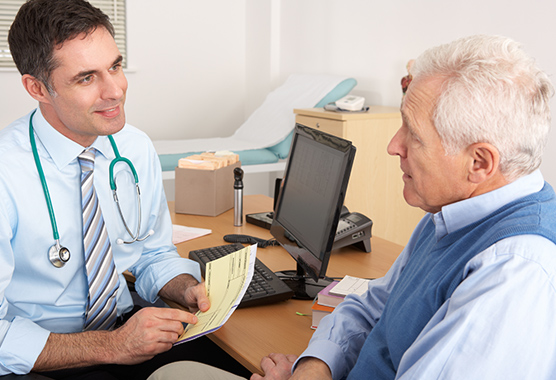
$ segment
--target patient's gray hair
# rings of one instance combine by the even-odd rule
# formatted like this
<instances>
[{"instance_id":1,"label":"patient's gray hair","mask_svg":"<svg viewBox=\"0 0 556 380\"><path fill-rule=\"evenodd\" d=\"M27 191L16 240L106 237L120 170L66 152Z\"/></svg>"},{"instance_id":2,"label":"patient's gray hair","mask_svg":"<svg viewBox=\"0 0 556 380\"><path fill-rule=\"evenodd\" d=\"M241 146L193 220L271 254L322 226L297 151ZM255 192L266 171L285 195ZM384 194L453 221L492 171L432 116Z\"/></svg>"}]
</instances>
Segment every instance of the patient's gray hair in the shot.
<instances>
[{"instance_id":1,"label":"patient's gray hair","mask_svg":"<svg viewBox=\"0 0 556 380\"><path fill-rule=\"evenodd\" d=\"M452 155L473 143L486 142L495 146L500 152L500 171L508 181L512 181L539 168L550 128L550 113L549 102L553 92L553 87L546 74L537 67L534 60L523 51L518 43L505 37L480 35L464 38L427 50L415 62L411 70L413 77L441 76L446 78L443 83L440 96L437 100L433 120L447 154Z\"/></svg>"}]
</instances>

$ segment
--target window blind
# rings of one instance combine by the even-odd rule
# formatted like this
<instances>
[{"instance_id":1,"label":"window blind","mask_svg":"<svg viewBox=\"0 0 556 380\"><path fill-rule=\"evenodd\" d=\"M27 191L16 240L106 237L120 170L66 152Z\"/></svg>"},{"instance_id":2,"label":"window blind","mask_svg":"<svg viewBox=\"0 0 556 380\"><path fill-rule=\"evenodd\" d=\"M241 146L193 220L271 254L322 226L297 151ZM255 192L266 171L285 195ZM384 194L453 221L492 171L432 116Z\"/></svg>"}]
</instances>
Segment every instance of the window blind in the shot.
<instances>
[{"instance_id":1,"label":"window blind","mask_svg":"<svg viewBox=\"0 0 556 380\"><path fill-rule=\"evenodd\" d=\"M126 24L126 17L125 0L88 0L93 5L101 9L109 18L115 29L115 41L123 57L123 67L127 67ZM0 68L13 68L15 66L10 53L7 39L9 29L19 9L26 0L0 0Z\"/></svg>"}]
</instances>

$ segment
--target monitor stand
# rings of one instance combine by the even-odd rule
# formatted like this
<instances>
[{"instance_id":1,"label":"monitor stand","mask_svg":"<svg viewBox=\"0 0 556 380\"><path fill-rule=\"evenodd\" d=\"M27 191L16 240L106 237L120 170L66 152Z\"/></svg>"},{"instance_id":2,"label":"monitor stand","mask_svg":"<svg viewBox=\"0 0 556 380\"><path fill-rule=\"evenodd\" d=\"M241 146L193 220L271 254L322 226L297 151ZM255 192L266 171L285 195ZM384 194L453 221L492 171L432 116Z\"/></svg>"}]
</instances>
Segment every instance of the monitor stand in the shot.
<instances>
[{"instance_id":1,"label":"monitor stand","mask_svg":"<svg viewBox=\"0 0 556 380\"><path fill-rule=\"evenodd\" d=\"M317 281L307 275L299 263L297 263L297 270L291 270L276 272L277 276L286 283L286 284L294 292L293 299L310 300L315 299L320 291L330 284L333 280L324 279L320 279Z\"/></svg>"}]
</instances>

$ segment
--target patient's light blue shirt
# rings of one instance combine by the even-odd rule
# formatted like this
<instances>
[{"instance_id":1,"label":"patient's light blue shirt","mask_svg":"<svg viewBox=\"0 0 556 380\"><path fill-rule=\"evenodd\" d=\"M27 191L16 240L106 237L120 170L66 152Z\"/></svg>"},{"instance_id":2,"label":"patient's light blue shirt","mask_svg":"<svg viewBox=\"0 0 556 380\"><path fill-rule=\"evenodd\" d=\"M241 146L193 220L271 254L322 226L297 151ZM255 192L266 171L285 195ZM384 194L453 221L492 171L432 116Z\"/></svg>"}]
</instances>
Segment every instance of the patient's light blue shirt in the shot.
<instances>
[{"instance_id":1,"label":"patient's light blue shirt","mask_svg":"<svg viewBox=\"0 0 556 380\"><path fill-rule=\"evenodd\" d=\"M556 246L547 239L536 235L520 235L501 240L478 254L467 263L464 280L428 323L413 344L405 353L398 368L396 379L556 379L556 324L553 319L556 314ZM368 293L361 297L349 295L331 315L321 321L302 357L318 357L329 365L334 379L345 378L353 366L368 334L379 319L389 295L408 260L422 228L429 218L434 218L437 239L479 220L506 204L524 196L540 191L544 184L542 174L537 171L497 190L447 206L435 215L427 214L416 228L408 244L385 277L370 282Z\"/></svg>"},{"instance_id":2,"label":"patient's light blue shirt","mask_svg":"<svg viewBox=\"0 0 556 380\"><path fill-rule=\"evenodd\" d=\"M66 138L51 127L38 109L33 119L38 152L48 186L57 223L61 244L70 250L72 256L63 268L55 268L49 260L48 250L54 243L53 233L45 198L30 146L29 133L29 114L0 131L0 374L29 372L45 344L50 332L65 333L82 331L88 290L83 253L80 184L80 167L76 157L85 148ZM108 168L115 155L107 137L98 137L92 146L98 150L94 171L94 183L113 250L113 254L121 285L118 291L118 315L124 314L132 308L133 303L122 272L129 269L136 277L136 289L143 298L152 302L156 300L158 292L169 280L182 273L189 273L201 281L198 263L179 256L172 242L172 225L163 189L159 161L151 142L144 133L127 124L114 138L120 153L134 164L138 175L141 192L141 237L151 230L155 233L144 241L131 244L117 244L117 239L130 240L120 217L109 186ZM137 204L133 177L127 165L118 162L114 170L120 202L129 227L134 233L137 225Z\"/></svg>"}]
</instances>

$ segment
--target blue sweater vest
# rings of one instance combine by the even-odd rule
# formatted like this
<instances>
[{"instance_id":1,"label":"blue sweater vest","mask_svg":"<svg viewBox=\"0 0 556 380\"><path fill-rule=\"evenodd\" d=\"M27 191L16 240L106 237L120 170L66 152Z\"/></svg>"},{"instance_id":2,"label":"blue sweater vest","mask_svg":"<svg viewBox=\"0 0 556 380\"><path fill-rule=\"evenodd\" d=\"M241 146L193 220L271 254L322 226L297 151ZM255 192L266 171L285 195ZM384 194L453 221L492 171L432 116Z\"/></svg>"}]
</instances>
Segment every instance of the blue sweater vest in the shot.
<instances>
[{"instance_id":1,"label":"blue sweater vest","mask_svg":"<svg viewBox=\"0 0 556 380\"><path fill-rule=\"evenodd\" d=\"M463 272L466 265L473 257L501 239L522 234L536 234L547 238L556 244L556 203L554 191L551 186L546 183L541 191L520 199L504 206L485 218L445 236L437 242L435 236L435 228L432 219L427 223L419 237L413 252L390 295L380 319L367 338L362 348L356 364L347 379L394 379L402 356L413 343L421 331L445 301L449 299L456 288L463 280Z\"/></svg>"}]
</instances>

